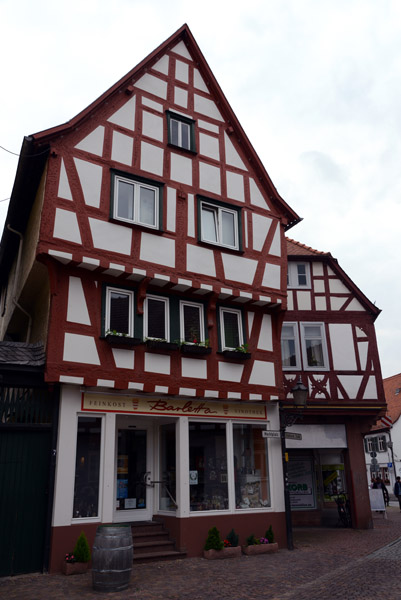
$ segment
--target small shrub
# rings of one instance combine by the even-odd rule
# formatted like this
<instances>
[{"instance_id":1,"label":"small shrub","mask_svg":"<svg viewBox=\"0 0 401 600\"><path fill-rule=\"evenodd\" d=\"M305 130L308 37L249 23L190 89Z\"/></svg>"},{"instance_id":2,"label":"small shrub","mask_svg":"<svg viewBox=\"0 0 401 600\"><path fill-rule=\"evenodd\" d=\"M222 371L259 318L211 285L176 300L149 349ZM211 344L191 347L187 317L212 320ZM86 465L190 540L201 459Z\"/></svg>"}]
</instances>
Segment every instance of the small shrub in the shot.
<instances>
[{"instance_id":1,"label":"small shrub","mask_svg":"<svg viewBox=\"0 0 401 600\"><path fill-rule=\"evenodd\" d=\"M246 544L247 546L256 545L260 544L260 541L256 538L254 534L251 534L246 540Z\"/></svg>"},{"instance_id":2,"label":"small shrub","mask_svg":"<svg viewBox=\"0 0 401 600\"><path fill-rule=\"evenodd\" d=\"M221 538L219 530L215 527L214 527L209 530L207 539L204 548L204 550L208 550L212 549L217 550L221 550L224 546L224 544Z\"/></svg>"},{"instance_id":3,"label":"small shrub","mask_svg":"<svg viewBox=\"0 0 401 600\"><path fill-rule=\"evenodd\" d=\"M272 528L271 524L265 534L265 538L267 538L269 542L270 543L274 543L274 534Z\"/></svg>"},{"instance_id":4,"label":"small shrub","mask_svg":"<svg viewBox=\"0 0 401 600\"><path fill-rule=\"evenodd\" d=\"M81 533L77 540L73 553L76 561L85 563L90 561L91 557L91 553L88 541L84 532Z\"/></svg>"},{"instance_id":5,"label":"small shrub","mask_svg":"<svg viewBox=\"0 0 401 600\"><path fill-rule=\"evenodd\" d=\"M232 547L237 547L239 543L239 535L235 533L234 529L232 529L229 534L228 534L226 539L229 541Z\"/></svg>"}]
</instances>

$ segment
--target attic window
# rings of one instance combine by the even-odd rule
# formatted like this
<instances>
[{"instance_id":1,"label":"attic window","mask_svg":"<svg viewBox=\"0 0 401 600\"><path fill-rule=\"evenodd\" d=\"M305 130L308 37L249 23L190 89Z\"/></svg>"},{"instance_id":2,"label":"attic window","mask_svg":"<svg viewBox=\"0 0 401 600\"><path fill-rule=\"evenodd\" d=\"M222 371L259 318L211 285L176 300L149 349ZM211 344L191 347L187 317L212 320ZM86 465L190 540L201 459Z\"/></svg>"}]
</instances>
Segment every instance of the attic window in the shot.
<instances>
[{"instance_id":1,"label":"attic window","mask_svg":"<svg viewBox=\"0 0 401 600\"><path fill-rule=\"evenodd\" d=\"M195 122L194 120L179 114L170 111L166 111L168 134L168 144L196 153L195 136Z\"/></svg>"},{"instance_id":2,"label":"attic window","mask_svg":"<svg viewBox=\"0 0 401 600\"><path fill-rule=\"evenodd\" d=\"M310 279L310 267L309 263L301 262L288 262L288 268L287 283L289 288L311 288Z\"/></svg>"}]
</instances>

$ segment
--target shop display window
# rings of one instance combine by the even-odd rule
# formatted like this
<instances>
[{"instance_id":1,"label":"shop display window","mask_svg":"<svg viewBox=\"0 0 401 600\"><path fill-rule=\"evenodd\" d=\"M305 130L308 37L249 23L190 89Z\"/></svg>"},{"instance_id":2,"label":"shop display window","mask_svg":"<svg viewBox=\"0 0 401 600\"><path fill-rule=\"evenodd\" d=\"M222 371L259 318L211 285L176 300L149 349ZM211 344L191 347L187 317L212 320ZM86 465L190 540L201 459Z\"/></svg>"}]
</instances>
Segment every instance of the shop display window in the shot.
<instances>
[{"instance_id":1,"label":"shop display window","mask_svg":"<svg viewBox=\"0 0 401 600\"><path fill-rule=\"evenodd\" d=\"M160 510L167 510L172 511L176 509L176 444L175 423L162 425L160 428L160 464L161 482L159 485L159 506Z\"/></svg>"},{"instance_id":2,"label":"shop display window","mask_svg":"<svg viewBox=\"0 0 401 600\"><path fill-rule=\"evenodd\" d=\"M190 467L189 477L190 481L190 505L191 511L223 510L228 509L227 447L226 438L226 425L219 423L189 423L189 445Z\"/></svg>"},{"instance_id":3,"label":"shop display window","mask_svg":"<svg viewBox=\"0 0 401 600\"><path fill-rule=\"evenodd\" d=\"M146 456L147 434L146 430L131 430L119 429L118 434L117 478L116 493L116 510L146 509L146 486L145 482L146 464Z\"/></svg>"},{"instance_id":4,"label":"shop display window","mask_svg":"<svg viewBox=\"0 0 401 600\"><path fill-rule=\"evenodd\" d=\"M97 517L99 508L99 489L100 467L101 429L101 417L83 417L79 416L78 421L76 452L75 480L74 495L73 518L80 518Z\"/></svg>"},{"instance_id":5,"label":"shop display window","mask_svg":"<svg viewBox=\"0 0 401 600\"><path fill-rule=\"evenodd\" d=\"M261 436L265 426L252 424L243 424L233 423L234 463L235 499L236 509L251 509L264 508L270 506L271 502L269 484L268 461L267 444L266 439Z\"/></svg>"}]
</instances>

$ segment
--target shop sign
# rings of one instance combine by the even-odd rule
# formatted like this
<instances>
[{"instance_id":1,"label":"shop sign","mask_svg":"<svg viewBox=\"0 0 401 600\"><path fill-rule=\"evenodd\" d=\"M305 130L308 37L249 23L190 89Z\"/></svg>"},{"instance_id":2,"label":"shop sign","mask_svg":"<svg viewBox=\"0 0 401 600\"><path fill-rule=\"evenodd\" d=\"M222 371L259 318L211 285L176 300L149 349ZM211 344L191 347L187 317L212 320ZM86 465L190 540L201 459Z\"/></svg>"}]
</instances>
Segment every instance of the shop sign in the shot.
<instances>
[{"instance_id":1,"label":"shop sign","mask_svg":"<svg viewBox=\"0 0 401 600\"><path fill-rule=\"evenodd\" d=\"M168 415L236 419L258 420L262 421L267 419L266 405L247 403L232 403L223 401L215 402L198 399L180 399L150 398L131 396L126 395L122 396L102 394L86 393L82 392L81 411L98 412L107 412L148 415Z\"/></svg>"}]
</instances>

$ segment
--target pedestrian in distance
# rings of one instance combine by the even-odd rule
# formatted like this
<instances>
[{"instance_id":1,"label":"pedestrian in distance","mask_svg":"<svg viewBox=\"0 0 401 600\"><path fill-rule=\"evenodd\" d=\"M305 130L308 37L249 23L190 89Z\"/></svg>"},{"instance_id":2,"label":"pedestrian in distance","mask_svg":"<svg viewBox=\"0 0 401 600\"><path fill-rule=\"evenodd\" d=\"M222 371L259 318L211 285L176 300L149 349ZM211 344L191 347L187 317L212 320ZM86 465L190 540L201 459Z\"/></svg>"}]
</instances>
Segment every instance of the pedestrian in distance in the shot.
<instances>
[{"instance_id":1,"label":"pedestrian in distance","mask_svg":"<svg viewBox=\"0 0 401 600\"><path fill-rule=\"evenodd\" d=\"M385 506L389 506L389 494L387 489L385 485L381 479L381 477L377 477L375 482L373 486L374 489L382 489L382 490Z\"/></svg>"},{"instance_id":2,"label":"pedestrian in distance","mask_svg":"<svg viewBox=\"0 0 401 600\"><path fill-rule=\"evenodd\" d=\"M400 509L401 512L401 477L399 476L396 477L396 482L394 486L394 494L397 498L399 503Z\"/></svg>"}]
</instances>

